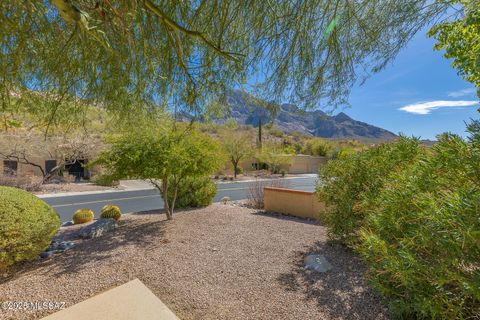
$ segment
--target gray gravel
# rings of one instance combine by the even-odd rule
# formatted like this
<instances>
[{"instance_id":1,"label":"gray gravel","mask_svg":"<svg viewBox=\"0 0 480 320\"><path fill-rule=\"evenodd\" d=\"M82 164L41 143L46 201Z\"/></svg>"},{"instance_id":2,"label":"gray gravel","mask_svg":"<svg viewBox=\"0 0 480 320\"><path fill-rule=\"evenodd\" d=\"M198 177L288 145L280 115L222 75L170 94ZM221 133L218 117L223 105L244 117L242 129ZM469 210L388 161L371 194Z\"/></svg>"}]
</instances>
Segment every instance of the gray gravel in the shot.
<instances>
[{"instance_id":1,"label":"gray gravel","mask_svg":"<svg viewBox=\"0 0 480 320\"><path fill-rule=\"evenodd\" d=\"M343 248L326 244L325 231L323 227L307 221L268 214L261 214L252 209L229 205L215 204L205 209L176 212L173 221L165 221L164 215L153 213L122 215L117 231L97 239L79 241L73 249L52 259L25 264L14 269L0 281L0 301L50 301L65 302L67 307L137 277L182 319L386 319L388 312L383 301L366 285L363 275L365 269L356 256ZM312 253L322 254L331 264L333 269L325 273L317 273L303 268L305 256ZM54 311L0 311L0 319L22 319L39 318Z\"/></svg>"}]
</instances>

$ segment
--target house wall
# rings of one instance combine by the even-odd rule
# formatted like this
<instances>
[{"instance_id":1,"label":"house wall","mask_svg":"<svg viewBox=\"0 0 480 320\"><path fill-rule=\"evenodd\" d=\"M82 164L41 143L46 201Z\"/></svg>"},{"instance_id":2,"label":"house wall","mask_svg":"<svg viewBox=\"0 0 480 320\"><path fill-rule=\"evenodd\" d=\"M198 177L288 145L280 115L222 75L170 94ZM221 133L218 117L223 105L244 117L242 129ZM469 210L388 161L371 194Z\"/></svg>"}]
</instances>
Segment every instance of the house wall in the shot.
<instances>
[{"instance_id":1,"label":"house wall","mask_svg":"<svg viewBox=\"0 0 480 320\"><path fill-rule=\"evenodd\" d=\"M288 189L269 187L264 187L264 207L265 211L282 213L285 214L305 218L318 219L321 211L325 208L324 204L318 200L313 192L310 192Z\"/></svg>"},{"instance_id":2,"label":"house wall","mask_svg":"<svg viewBox=\"0 0 480 320\"><path fill-rule=\"evenodd\" d=\"M317 173L320 167L320 166L324 165L328 161L327 157L314 156L304 155L297 155L292 158L292 162L288 168L288 172L293 174L312 173Z\"/></svg>"},{"instance_id":3,"label":"house wall","mask_svg":"<svg viewBox=\"0 0 480 320\"><path fill-rule=\"evenodd\" d=\"M306 155L296 155L292 157L291 164L281 167L289 173L294 174L318 173L320 166L324 165L328 161L327 157L314 156ZM240 161L239 165L244 171L253 171L252 165L256 160L253 158ZM224 174L233 174L233 167L230 161L227 161L224 166L222 170L218 171Z\"/></svg>"}]
</instances>

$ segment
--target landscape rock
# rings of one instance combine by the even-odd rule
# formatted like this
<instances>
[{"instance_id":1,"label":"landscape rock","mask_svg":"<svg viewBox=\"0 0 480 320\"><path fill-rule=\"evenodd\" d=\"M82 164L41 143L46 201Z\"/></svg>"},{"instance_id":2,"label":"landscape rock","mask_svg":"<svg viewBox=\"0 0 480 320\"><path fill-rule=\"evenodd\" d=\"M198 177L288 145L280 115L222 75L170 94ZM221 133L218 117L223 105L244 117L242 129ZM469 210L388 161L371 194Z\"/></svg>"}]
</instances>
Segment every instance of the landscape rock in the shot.
<instances>
[{"instance_id":1,"label":"landscape rock","mask_svg":"<svg viewBox=\"0 0 480 320\"><path fill-rule=\"evenodd\" d=\"M74 247L75 243L71 241L63 241L53 240L52 242L46 250L40 254L41 259L42 258L48 258L54 255L55 254L61 253Z\"/></svg>"},{"instance_id":2,"label":"landscape rock","mask_svg":"<svg viewBox=\"0 0 480 320\"><path fill-rule=\"evenodd\" d=\"M69 221L62 223L62 225L60 226L65 227L74 225L73 221Z\"/></svg>"},{"instance_id":3,"label":"landscape rock","mask_svg":"<svg viewBox=\"0 0 480 320\"><path fill-rule=\"evenodd\" d=\"M326 259L323 255L313 254L307 255L304 261L306 270L307 269L309 269L322 273L326 272L332 269L332 266Z\"/></svg>"},{"instance_id":4,"label":"landscape rock","mask_svg":"<svg viewBox=\"0 0 480 320\"><path fill-rule=\"evenodd\" d=\"M114 231L116 227L116 222L113 218L109 218L107 219L100 219L89 225L84 227L78 232L78 236L81 238L88 239L95 238L99 237L108 232Z\"/></svg>"}]
</instances>

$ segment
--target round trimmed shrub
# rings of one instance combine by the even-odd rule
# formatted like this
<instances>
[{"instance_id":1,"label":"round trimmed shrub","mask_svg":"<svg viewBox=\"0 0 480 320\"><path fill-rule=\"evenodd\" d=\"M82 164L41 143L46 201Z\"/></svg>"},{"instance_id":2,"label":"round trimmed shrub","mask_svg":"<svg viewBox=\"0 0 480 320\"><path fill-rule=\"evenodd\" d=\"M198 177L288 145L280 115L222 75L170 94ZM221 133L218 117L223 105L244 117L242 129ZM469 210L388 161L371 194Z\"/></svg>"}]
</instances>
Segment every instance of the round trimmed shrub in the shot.
<instances>
[{"instance_id":1,"label":"round trimmed shrub","mask_svg":"<svg viewBox=\"0 0 480 320\"><path fill-rule=\"evenodd\" d=\"M176 203L175 204L175 208L185 208L204 207L209 205L212 203L213 199L217 192L217 187L215 183L208 177L188 177L183 180L178 187ZM171 197L173 193L169 193L169 197Z\"/></svg>"},{"instance_id":2,"label":"round trimmed shrub","mask_svg":"<svg viewBox=\"0 0 480 320\"><path fill-rule=\"evenodd\" d=\"M115 205L111 204L107 204L102 208L100 218L104 219L108 218L112 218L116 220L118 220L121 216L121 211L119 207Z\"/></svg>"},{"instance_id":3,"label":"round trimmed shrub","mask_svg":"<svg viewBox=\"0 0 480 320\"><path fill-rule=\"evenodd\" d=\"M60 219L58 215L52 207L32 194L20 189L0 186L0 270L4 270L9 266L17 262L34 259L49 246L53 237L60 227Z\"/></svg>"},{"instance_id":4,"label":"round trimmed shrub","mask_svg":"<svg viewBox=\"0 0 480 320\"><path fill-rule=\"evenodd\" d=\"M75 225L76 224L81 224L92 221L94 218L94 213L92 210L85 208L81 208L76 211L73 216L72 219Z\"/></svg>"}]
</instances>

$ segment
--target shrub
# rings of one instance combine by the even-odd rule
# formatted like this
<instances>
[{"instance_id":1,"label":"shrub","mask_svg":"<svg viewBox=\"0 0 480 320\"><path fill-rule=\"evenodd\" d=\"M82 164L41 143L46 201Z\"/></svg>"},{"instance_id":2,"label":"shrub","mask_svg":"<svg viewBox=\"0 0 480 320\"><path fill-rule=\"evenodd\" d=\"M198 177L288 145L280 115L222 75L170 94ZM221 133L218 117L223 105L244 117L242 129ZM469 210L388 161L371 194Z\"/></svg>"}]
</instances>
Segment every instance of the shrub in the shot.
<instances>
[{"instance_id":1,"label":"shrub","mask_svg":"<svg viewBox=\"0 0 480 320\"><path fill-rule=\"evenodd\" d=\"M256 180L254 183L250 184L247 190L247 197L248 205L255 208L260 209L264 208L264 188L267 187L286 188L287 184L284 179L279 179L275 180L268 180L264 181L260 180Z\"/></svg>"},{"instance_id":2,"label":"shrub","mask_svg":"<svg viewBox=\"0 0 480 320\"><path fill-rule=\"evenodd\" d=\"M119 181L112 178L111 176L101 174L103 175L98 175L96 176L92 179L94 184L101 186L106 186L108 187L117 186L119 185Z\"/></svg>"},{"instance_id":3,"label":"shrub","mask_svg":"<svg viewBox=\"0 0 480 320\"><path fill-rule=\"evenodd\" d=\"M104 219L108 218L112 218L116 220L118 220L121 216L121 211L119 207L115 205L111 204L106 204L101 210L100 218Z\"/></svg>"},{"instance_id":4,"label":"shrub","mask_svg":"<svg viewBox=\"0 0 480 320\"><path fill-rule=\"evenodd\" d=\"M181 181L178 188L176 201L175 206L179 208L196 207L204 207L209 205L212 203L213 199L217 192L217 187L215 183L208 177L187 177ZM172 196L171 191L169 196Z\"/></svg>"},{"instance_id":5,"label":"shrub","mask_svg":"<svg viewBox=\"0 0 480 320\"><path fill-rule=\"evenodd\" d=\"M369 276L375 286L385 295L391 299L394 313L400 318L457 319L473 319L480 314L480 143L480 129L476 139L474 134L470 144L457 136L448 134L441 136L438 143L433 147L432 152L407 170L395 172L379 193L374 202L361 233L361 241L358 249L370 268Z\"/></svg>"},{"instance_id":6,"label":"shrub","mask_svg":"<svg viewBox=\"0 0 480 320\"><path fill-rule=\"evenodd\" d=\"M80 224L92 221L94 218L94 213L92 210L85 208L81 208L76 211L73 216L72 219L75 225L76 224Z\"/></svg>"},{"instance_id":7,"label":"shrub","mask_svg":"<svg viewBox=\"0 0 480 320\"><path fill-rule=\"evenodd\" d=\"M0 187L0 270L3 270L9 266L17 262L34 259L43 251L47 248L60 226L60 220L58 215L51 206L28 192L16 188L6 187Z\"/></svg>"},{"instance_id":8,"label":"shrub","mask_svg":"<svg viewBox=\"0 0 480 320\"><path fill-rule=\"evenodd\" d=\"M358 231L363 224L371 201L382 188L389 174L409 166L416 161L423 152L418 139L401 137L397 142L386 144L357 153L347 155L336 160L332 160L320 168L319 177L320 183L317 187L317 197L326 203L326 208L321 217L322 222L327 225L330 239L340 241L348 245L355 245L358 241Z\"/></svg>"}]
</instances>

